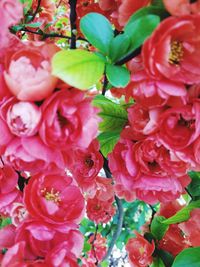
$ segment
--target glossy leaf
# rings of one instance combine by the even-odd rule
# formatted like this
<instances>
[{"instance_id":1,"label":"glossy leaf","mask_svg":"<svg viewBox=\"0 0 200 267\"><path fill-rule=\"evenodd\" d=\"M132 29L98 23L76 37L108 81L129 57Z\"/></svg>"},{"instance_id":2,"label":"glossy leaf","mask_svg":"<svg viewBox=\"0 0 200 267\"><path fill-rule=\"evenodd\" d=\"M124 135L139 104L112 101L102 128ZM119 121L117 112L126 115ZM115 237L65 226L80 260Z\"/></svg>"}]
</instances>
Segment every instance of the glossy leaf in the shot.
<instances>
[{"instance_id":1,"label":"glossy leaf","mask_svg":"<svg viewBox=\"0 0 200 267\"><path fill-rule=\"evenodd\" d=\"M106 64L106 74L109 82L115 87L119 88L124 87L129 83L130 79L130 74L127 68L121 66L117 66L110 64Z\"/></svg>"},{"instance_id":2,"label":"glossy leaf","mask_svg":"<svg viewBox=\"0 0 200 267\"><path fill-rule=\"evenodd\" d=\"M99 57L93 53L86 51L77 49L77 50L60 51L54 55L52 62L52 70L53 68L52 74L70 85L78 88L82 90L85 90L91 87L96 83L97 83L102 76L104 71L105 64L103 60Z\"/></svg>"},{"instance_id":3,"label":"glossy leaf","mask_svg":"<svg viewBox=\"0 0 200 267\"><path fill-rule=\"evenodd\" d=\"M155 258L153 262L150 266L151 267L165 267L165 266L161 258Z\"/></svg>"},{"instance_id":4,"label":"glossy leaf","mask_svg":"<svg viewBox=\"0 0 200 267\"><path fill-rule=\"evenodd\" d=\"M100 134L99 134L98 138L100 145L100 149L105 158L107 156L113 149L115 145L119 139L120 135L120 131L113 131L111 132L104 132Z\"/></svg>"},{"instance_id":5,"label":"glossy leaf","mask_svg":"<svg viewBox=\"0 0 200 267\"><path fill-rule=\"evenodd\" d=\"M80 28L82 32L88 41L95 47L99 49L102 53L107 54L108 52L110 43L114 36L112 26L108 19L102 15L98 13L89 13L83 17L80 22Z\"/></svg>"},{"instance_id":6,"label":"glossy leaf","mask_svg":"<svg viewBox=\"0 0 200 267\"><path fill-rule=\"evenodd\" d=\"M161 223L166 219L166 218L162 216L155 216L151 224L151 232L153 235L157 240L161 240L165 234L169 227L168 225L164 224Z\"/></svg>"},{"instance_id":7,"label":"glossy leaf","mask_svg":"<svg viewBox=\"0 0 200 267\"><path fill-rule=\"evenodd\" d=\"M189 176L190 176L192 180L188 187L188 190L191 196L192 195L194 197L200 198L200 173L198 172L189 172Z\"/></svg>"},{"instance_id":8,"label":"glossy leaf","mask_svg":"<svg viewBox=\"0 0 200 267\"><path fill-rule=\"evenodd\" d=\"M113 62L117 61L120 58L125 54L127 53L130 45L130 39L128 35L124 33L118 35L114 38L111 40L109 50L109 57L112 61Z\"/></svg>"},{"instance_id":9,"label":"glossy leaf","mask_svg":"<svg viewBox=\"0 0 200 267\"><path fill-rule=\"evenodd\" d=\"M120 131L124 127L127 122L127 113L125 109L118 104L115 103L103 96L101 95L99 95L95 97L93 101L93 105L99 108L100 108L99 116L103 119L101 123L100 121L99 128L99 130L108 132L111 131Z\"/></svg>"},{"instance_id":10,"label":"glossy leaf","mask_svg":"<svg viewBox=\"0 0 200 267\"><path fill-rule=\"evenodd\" d=\"M128 21L125 27L125 31L128 30L132 23L136 21L138 19L144 16L149 15L154 15L159 16L161 20L169 15L167 11L163 8L156 6L148 6L140 9L131 16Z\"/></svg>"},{"instance_id":11,"label":"glossy leaf","mask_svg":"<svg viewBox=\"0 0 200 267\"><path fill-rule=\"evenodd\" d=\"M130 23L127 24L124 30L125 33L129 36L131 43L129 49L129 54L132 50L133 51L144 43L144 41L148 38L158 25L160 23L160 19L158 16L154 15L144 15L144 16L137 18L139 19L134 20Z\"/></svg>"},{"instance_id":12,"label":"glossy leaf","mask_svg":"<svg viewBox=\"0 0 200 267\"><path fill-rule=\"evenodd\" d=\"M190 217L190 213L193 209L198 208L200 208L200 200L199 200L191 202L188 206L187 206L183 208L174 215L171 217L163 221L162 222L162 223L167 224L172 224L179 223L185 221L187 221Z\"/></svg>"},{"instance_id":13,"label":"glossy leaf","mask_svg":"<svg viewBox=\"0 0 200 267\"><path fill-rule=\"evenodd\" d=\"M196 247L192 248L188 248L184 250L176 256L176 257L172 266L173 267L199 267L200 265L200 247Z\"/></svg>"}]
</instances>

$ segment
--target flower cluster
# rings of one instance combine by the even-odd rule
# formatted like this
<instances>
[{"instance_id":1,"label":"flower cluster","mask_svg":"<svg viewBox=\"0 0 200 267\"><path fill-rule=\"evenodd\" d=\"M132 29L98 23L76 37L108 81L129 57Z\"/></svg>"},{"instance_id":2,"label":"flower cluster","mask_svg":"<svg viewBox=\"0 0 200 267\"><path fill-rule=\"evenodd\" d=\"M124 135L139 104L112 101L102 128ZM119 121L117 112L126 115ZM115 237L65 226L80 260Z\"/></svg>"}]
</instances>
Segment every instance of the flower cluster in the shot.
<instances>
[{"instance_id":1,"label":"flower cluster","mask_svg":"<svg viewBox=\"0 0 200 267\"><path fill-rule=\"evenodd\" d=\"M198 97L199 95L200 69L199 63L197 60L199 53L199 42L198 33L200 30L199 23L200 15L187 15L189 16L170 17L161 22L151 36L145 42L142 48L141 55L131 60L128 65L131 72L131 81L127 87L123 89L123 93L126 99L134 98L137 102L128 109L128 123L123 130L119 141L112 152L109 157L109 165L115 179L115 191L119 197L124 198L128 201L138 198L150 204L158 202L167 202L178 198L190 181L187 172L192 169L199 171L199 165L200 105Z\"/></svg>"},{"instance_id":2,"label":"flower cluster","mask_svg":"<svg viewBox=\"0 0 200 267\"><path fill-rule=\"evenodd\" d=\"M131 266L140 267L147 267L154 261L156 266L165 262L165 254L173 259L187 248L200 246L198 235L199 230L200 206L199 174L200 170L200 37L200 1L178 0L153 1L149 0L40 0L0 0L0 7L0 209L0 266L41 267L95 267L109 257L115 241L118 247L124 246ZM181 205L177 200L185 193L192 203ZM135 224L136 219L146 224L143 228L144 236L138 233L140 227ZM160 203L159 208L151 205ZM134 238L131 232L136 229ZM143 212L144 218L139 220Z\"/></svg>"}]
</instances>

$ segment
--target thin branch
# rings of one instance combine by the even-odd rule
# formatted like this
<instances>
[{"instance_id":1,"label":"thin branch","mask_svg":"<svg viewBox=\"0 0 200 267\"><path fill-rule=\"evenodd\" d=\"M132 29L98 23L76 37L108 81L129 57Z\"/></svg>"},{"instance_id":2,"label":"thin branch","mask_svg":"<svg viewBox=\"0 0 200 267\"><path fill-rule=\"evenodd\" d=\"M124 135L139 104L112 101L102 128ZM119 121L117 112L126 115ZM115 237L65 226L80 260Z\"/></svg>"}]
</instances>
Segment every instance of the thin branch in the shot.
<instances>
[{"instance_id":1,"label":"thin branch","mask_svg":"<svg viewBox=\"0 0 200 267\"><path fill-rule=\"evenodd\" d=\"M107 78L106 73L104 73L104 78L102 91L102 95L105 95L108 83L108 79Z\"/></svg>"},{"instance_id":2,"label":"thin branch","mask_svg":"<svg viewBox=\"0 0 200 267\"><path fill-rule=\"evenodd\" d=\"M21 31L28 32L34 34L39 35L43 37L43 39L52 38L60 38L71 39L71 37L62 35L61 34L53 33L46 33L41 30L40 31L36 31L30 30L25 27L24 28L19 31Z\"/></svg>"},{"instance_id":3,"label":"thin branch","mask_svg":"<svg viewBox=\"0 0 200 267\"><path fill-rule=\"evenodd\" d=\"M76 21L77 17L76 8L77 0L69 0L70 10L70 18L71 34L71 39L70 48L72 49L76 49L76 33L75 35L76 29Z\"/></svg>"},{"instance_id":4,"label":"thin branch","mask_svg":"<svg viewBox=\"0 0 200 267\"><path fill-rule=\"evenodd\" d=\"M149 204L150 209L151 207L152 213L151 218L149 226L150 227L156 213L156 211L153 206Z\"/></svg>"},{"instance_id":5,"label":"thin branch","mask_svg":"<svg viewBox=\"0 0 200 267\"><path fill-rule=\"evenodd\" d=\"M32 22L34 20L36 16L39 11L41 3L41 0L38 0L38 3L35 11L31 20Z\"/></svg>"},{"instance_id":6,"label":"thin branch","mask_svg":"<svg viewBox=\"0 0 200 267\"><path fill-rule=\"evenodd\" d=\"M133 58L139 55L141 51L141 47L138 48L128 55L115 63L115 65L122 65L126 63Z\"/></svg>"},{"instance_id":7,"label":"thin branch","mask_svg":"<svg viewBox=\"0 0 200 267\"><path fill-rule=\"evenodd\" d=\"M121 200L117 197L115 195L115 198L118 210L118 221L117 228L113 236L109 246L107 252L102 261L102 262L108 259L110 256L112 252L114 246L116 242L116 241L120 235L122 230L123 221L123 217L124 213L122 204ZM99 267L101 266L100 264Z\"/></svg>"}]
</instances>

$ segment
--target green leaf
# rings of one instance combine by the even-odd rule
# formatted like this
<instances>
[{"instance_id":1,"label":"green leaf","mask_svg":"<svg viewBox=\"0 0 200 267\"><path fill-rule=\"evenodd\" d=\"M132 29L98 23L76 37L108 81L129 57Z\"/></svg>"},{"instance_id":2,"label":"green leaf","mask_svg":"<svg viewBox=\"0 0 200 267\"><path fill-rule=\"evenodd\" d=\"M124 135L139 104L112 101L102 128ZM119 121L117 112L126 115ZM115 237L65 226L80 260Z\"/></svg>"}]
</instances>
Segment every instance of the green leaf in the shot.
<instances>
[{"instance_id":1,"label":"green leaf","mask_svg":"<svg viewBox=\"0 0 200 267\"><path fill-rule=\"evenodd\" d=\"M61 51L55 54L52 61L52 74L69 84L80 89L85 90L91 87L99 81L102 76L104 71L105 65L104 61L99 57L93 53L84 50L80 50L76 49L76 50Z\"/></svg>"},{"instance_id":2,"label":"green leaf","mask_svg":"<svg viewBox=\"0 0 200 267\"><path fill-rule=\"evenodd\" d=\"M108 63L106 65L106 75L108 79L109 82L115 87L119 88L124 87L129 83L130 79L130 74L128 70L125 67L112 65Z\"/></svg>"},{"instance_id":3,"label":"green leaf","mask_svg":"<svg viewBox=\"0 0 200 267\"><path fill-rule=\"evenodd\" d=\"M107 54L108 52L110 43L114 36L112 26L107 18L102 15L98 13L89 13L82 18L80 22L80 28L84 35L91 44L95 47L99 49L102 53Z\"/></svg>"},{"instance_id":4,"label":"green leaf","mask_svg":"<svg viewBox=\"0 0 200 267\"><path fill-rule=\"evenodd\" d=\"M129 51L128 50L130 43L130 39L128 35L124 33L118 35L114 38L111 40L109 50L109 58L113 61L111 62L115 62L125 54Z\"/></svg>"},{"instance_id":5,"label":"green leaf","mask_svg":"<svg viewBox=\"0 0 200 267\"><path fill-rule=\"evenodd\" d=\"M200 247L196 247L192 248L188 248L184 250L176 256L176 257L172 266L173 267L199 267L200 265Z\"/></svg>"},{"instance_id":6,"label":"green leaf","mask_svg":"<svg viewBox=\"0 0 200 267\"><path fill-rule=\"evenodd\" d=\"M41 22L37 22L35 23L25 24L24 26L32 28L37 28L41 26L43 24Z\"/></svg>"},{"instance_id":7,"label":"green leaf","mask_svg":"<svg viewBox=\"0 0 200 267\"><path fill-rule=\"evenodd\" d=\"M154 15L159 16L161 20L169 16L169 13L164 9L160 7L154 6L149 6L140 9L131 16L128 21L124 29L126 31L131 27L132 23L136 21L138 19L144 16L149 15Z\"/></svg>"},{"instance_id":8,"label":"green leaf","mask_svg":"<svg viewBox=\"0 0 200 267\"><path fill-rule=\"evenodd\" d=\"M114 131L110 132L104 132L99 134L98 139L100 143L100 149L105 158L107 156L113 149L115 145L119 139L120 135L120 131Z\"/></svg>"},{"instance_id":9,"label":"green leaf","mask_svg":"<svg viewBox=\"0 0 200 267\"><path fill-rule=\"evenodd\" d=\"M11 31L14 33L15 33L23 29L24 25L15 25L11 27Z\"/></svg>"},{"instance_id":10,"label":"green leaf","mask_svg":"<svg viewBox=\"0 0 200 267\"><path fill-rule=\"evenodd\" d=\"M157 255L161 258L166 267L171 267L173 263L174 259L174 257L168 252L164 250L160 249L157 249L155 250L156 254Z\"/></svg>"},{"instance_id":11,"label":"green leaf","mask_svg":"<svg viewBox=\"0 0 200 267\"><path fill-rule=\"evenodd\" d=\"M101 109L101 112L100 110L99 115L103 120L99 125L99 130L102 131L108 132L111 131L121 131L127 122L127 111L122 107L118 104L115 103L108 99L104 96L100 95L98 95L94 98L93 103L93 105Z\"/></svg>"},{"instance_id":12,"label":"green leaf","mask_svg":"<svg viewBox=\"0 0 200 267\"><path fill-rule=\"evenodd\" d=\"M188 190L190 194L194 197L198 197L199 199L200 195L200 173L198 172L191 172L193 171L189 172L189 176L190 176L192 180L188 187Z\"/></svg>"},{"instance_id":13,"label":"green leaf","mask_svg":"<svg viewBox=\"0 0 200 267\"><path fill-rule=\"evenodd\" d=\"M152 265L151 263L150 267L165 267L165 266L161 258L157 257L159 258L156 258L154 259Z\"/></svg>"},{"instance_id":14,"label":"green leaf","mask_svg":"<svg viewBox=\"0 0 200 267\"><path fill-rule=\"evenodd\" d=\"M198 208L200 208L200 200L199 200L191 202L188 206L187 206L183 208L174 215L171 217L161 222L164 224L169 224L167 225L172 224L179 223L185 221L187 221L190 217L190 213L193 209Z\"/></svg>"},{"instance_id":15,"label":"green leaf","mask_svg":"<svg viewBox=\"0 0 200 267\"><path fill-rule=\"evenodd\" d=\"M91 250L91 244L90 244L86 242L84 242L83 252L85 253Z\"/></svg>"},{"instance_id":16,"label":"green leaf","mask_svg":"<svg viewBox=\"0 0 200 267\"><path fill-rule=\"evenodd\" d=\"M7 217L8 218L1 218L0 223L0 229L1 229L6 226L12 224L11 218Z\"/></svg>"},{"instance_id":17,"label":"green leaf","mask_svg":"<svg viewBox=\"0 0 200 267\"><path fill-rule=\"evenodd\" d=\"M162 216L155 216L151 224L151 232L153 235L157 240L161 240L165 234L169 227L168 225L162 224L162 223L166 218Z\"/></svg>"},{"instance_id":18,"label":"green leaf","mask_svg":"<svg viewBox=\"0 0 200 267\"><path fill-rule=\"evenodd\" d=\"M148 38L158 25L160 22L160 18L156 15L145 15L143 16L138 18L130 23L127 24L124 30L125 33L129 36L130 40L130 42L129 53L133 51L143 44L146 39Z\"/></svg>"}]
</instances>

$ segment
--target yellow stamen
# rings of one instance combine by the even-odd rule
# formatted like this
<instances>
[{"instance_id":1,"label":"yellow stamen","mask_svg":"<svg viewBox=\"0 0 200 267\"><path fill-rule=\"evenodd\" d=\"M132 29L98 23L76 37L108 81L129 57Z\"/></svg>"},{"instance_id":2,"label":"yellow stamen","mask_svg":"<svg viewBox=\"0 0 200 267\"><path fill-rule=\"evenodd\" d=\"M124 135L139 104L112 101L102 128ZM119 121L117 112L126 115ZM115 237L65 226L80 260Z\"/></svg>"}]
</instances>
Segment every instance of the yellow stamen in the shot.
<instances>
[{"instance_id":1,"label":"yellow stamen","mask_svg":"<svg viewBox=\"0 0 200 267\"><path fill-rule=\"evenodd\" d=\"M53 190L55 189L53 187L50 192L46 190L48 189L45 188L41 190L41 192L46 200L48 201L52 201L57 204L61 201L60 194L60 193L58 190L57 192Z\"/></svg>"},{"instance_id":2,"label":"yellow stamen","mask_svg":"<svg viewBox=\"0 0 200 267\"><path fill-rule=\"evenodd\" d=\"M173 65L179 65L180 61L183 59L184 52L183 51L183 46L181 42L177 41L172 41L171 45L171 49L169 55L168 62Z\"/></svg>"}]
</instances>

